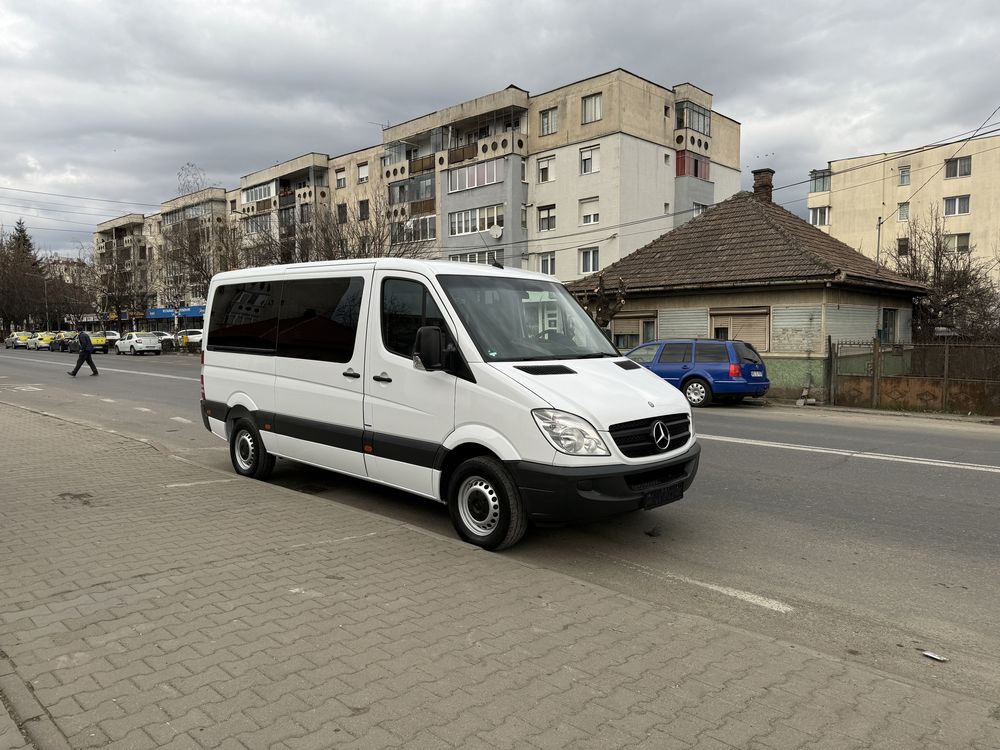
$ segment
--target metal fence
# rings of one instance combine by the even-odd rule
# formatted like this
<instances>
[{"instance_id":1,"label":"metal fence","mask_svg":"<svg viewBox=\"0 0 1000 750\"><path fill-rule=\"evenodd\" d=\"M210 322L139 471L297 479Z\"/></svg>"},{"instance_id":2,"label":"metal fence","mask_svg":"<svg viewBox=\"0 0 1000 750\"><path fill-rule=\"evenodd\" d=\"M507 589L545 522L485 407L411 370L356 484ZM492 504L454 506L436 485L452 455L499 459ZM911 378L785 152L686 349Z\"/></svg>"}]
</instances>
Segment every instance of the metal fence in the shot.
<instances>
[{"instance_id":1,"label":"metal fence","mask_svg":"<svg viewBox=\"0 0 1000 750\"><path fill-rule=\"evenodd\" d=\"M1000 344L977 342L944 340L940 343L886 344L875 339L863 341L840 341L831 346L831 402L840 405L882 408L967 412L990 415L1000 415Z\"/></svg>"}]
</instances>

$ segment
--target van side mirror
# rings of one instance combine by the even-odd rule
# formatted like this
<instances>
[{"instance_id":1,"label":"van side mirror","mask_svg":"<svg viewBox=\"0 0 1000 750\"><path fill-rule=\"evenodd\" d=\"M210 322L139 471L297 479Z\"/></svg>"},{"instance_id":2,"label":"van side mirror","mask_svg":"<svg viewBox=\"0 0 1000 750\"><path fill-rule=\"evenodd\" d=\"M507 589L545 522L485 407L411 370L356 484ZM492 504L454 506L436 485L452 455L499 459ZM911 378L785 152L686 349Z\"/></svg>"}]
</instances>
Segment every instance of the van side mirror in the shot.
<instances>
[{"instance_id":1,"label":"van side mirror","mask_svg":"<svg viewBox=\"0 0 1000 750\"><path fill-rule=\"evenodd\" d=\"M414 368L430 371L444 369L443 360L443 335L441 329L436 326L424 326L419 328L416 334L413 355Z\"/></svg>"}]
</instances>

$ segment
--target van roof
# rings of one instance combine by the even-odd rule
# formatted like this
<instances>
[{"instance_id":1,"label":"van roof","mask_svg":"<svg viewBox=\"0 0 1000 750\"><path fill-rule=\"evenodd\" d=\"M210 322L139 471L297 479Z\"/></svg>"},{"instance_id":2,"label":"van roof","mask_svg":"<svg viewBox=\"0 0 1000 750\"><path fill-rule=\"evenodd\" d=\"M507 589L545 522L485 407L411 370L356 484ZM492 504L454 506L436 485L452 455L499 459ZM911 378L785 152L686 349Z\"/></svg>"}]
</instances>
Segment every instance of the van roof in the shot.
<instances>
[{"instance_id":1,"label":"van roof","mask_svg":"<svg viewBox=\"0 0 1000 750\"><path fill-rule=\"evenodd\" d=\"M429 276L461 274L506 277L533 278L559 282L554 276L509 267L499 268L491 265L437 260L423 260L408 258L382 257L382 258L323 261L257 267L224 272L214 275L212 282L216 283L251 278L281 277L287 274L302 273L327 269L331 271L348 268L361 269L410 271Z\"/></svg>"}]
</instances>

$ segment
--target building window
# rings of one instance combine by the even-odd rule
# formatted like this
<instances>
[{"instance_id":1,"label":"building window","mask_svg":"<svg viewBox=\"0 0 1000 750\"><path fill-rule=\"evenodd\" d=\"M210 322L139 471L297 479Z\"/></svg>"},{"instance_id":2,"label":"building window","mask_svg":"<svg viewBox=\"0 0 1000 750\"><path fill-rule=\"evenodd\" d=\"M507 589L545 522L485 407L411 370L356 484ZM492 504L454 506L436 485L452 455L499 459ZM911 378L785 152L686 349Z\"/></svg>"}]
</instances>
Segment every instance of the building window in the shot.
<instances>
[{"instance_id":1,"label":"building window","mask_svg":"<svg viewBox=\"0 0 1000 750\"><path fill-rule=\"evenodd\" d=\"M948 197L944 199L944 212L945 216L968 214L970 211L970 195L964 195L962 196Z\"/></svg>"},{"instance_id":2,"label":"building window","mask_svg":"<svg viewBox=\"0 0 1000 750\"><path fill-rule=\"evenodd\" d=\"M366 198L365 200L360 200L358 204L358 216L359 220L364 221L369 220L369 202Z\"/></svg>"},{"instance_id":3,"label":"building window","mask_svg":"<svg viewBox=\"0 0 1000 750\"><path fill-rule=\"evenodd\" d=\"M663 214L665 215L669 215L670 213L670 203L666 201L663 205Z\"/></svg>"},{"instance_id":4,"label":"building window","mask_svg":"<svg viewBox=\"0 0 1000 750\"><path fill-rule=\"evenodd\" d=\"M828 206L809 208L810 214L810 224L817 226L828 226L830 222L830 207Z\"/></svg>"},{"instance_id":5,"label":"building window","mask_svg":"<svg viewBox=\"0 0 1000 750\"><path fill-rule=\"evenodd\" d=\"M538 159L538 182L541 183L553 181L555 178L555 172L554 168L555 160L554 156L547 157Z\"/></svg>"},{"instance_id":6,"label":"building window","mask_svg":"<svg viewBox=\"0 0 1000 750\"><path fill-rule=\"evenodd\" d=\"M946 160L945 165L946 178L952 178L963 177L971 175L971 156L965 156Z\"/></svg>"},{"instance_id":7,"label":"building window","mask_svg":"<svg viewBox=\"0 0 1000 750\"><path fill-rule=\"evenodd\" d=\"M300 204L300 219L301 223L306 224L310 223L311 219L311 211L312 207L311 204Z\"/></svg>"},{"instance_id":8,"label":"building window","mask_svg":"<svg viewBox=\"0 0 1000 750\"><path fill-rule=\"evenodd\" d=\"M360 184L367 183L369 179L369 167L367 162L358 165L358 183Z\"/></svg>"},{"instance_id":9,"label":"building window","mask_svg":"<svg viewBox=\"0 0 1000 750\"><path fill-rule=\"evenodd\" d=\"M711 111L692 102L688 101L684 101L676 104L676 126L678 129L683 128L688 128L705 135L711 135Z\"/></svg>"},{"instance_id":10,"label":"building window","mask_svg":"<svg viewBox=\"0 0 1000 750\"><path fill-rule=\"evenodd\" d=\"M270 183L253 187L242 192L242 199L243 203L251 203L271 197L273 194L272 189L273 185Z\"/></svg>"},{"instance_id":11,"label":"building window","mask_svg":"<svg viewBox=\"0 0 1000 750\"><path fill-rule=\"evenodd\" d=\"M899 175L898 186L906 186L910 185L910 165L899 166L898 177Z\"/></svg>"},{"instance_id":12,"label":"building window","mask_svg":"<svg viewBox=\"0 0 1000 750\"><path fill-rule=\"evenodd\" d=\"M555 204L538 207L538 227L539 231L555 230L556 226Z\"/></svg>"},{"instance_id":13,"label":"building window","mask_svg":"<svg viewBox=\"0 0 1000 750\"><path fill-rule=\"evenodd\" d=\"M710 161L707 157L687 151L680 151L677 153L676 172L676 177L691 176L705 180L709 179L710 172L709 171Z\"/></svg>"},{"instance_id":14,"label":"building window","mask_svg":"<svg viewBox=\"0 0 1000 750\"><path fill-rule=\"evenodd\" d=\"M500 227L504 227L504 209L503 204L496 205L449 213L449 234L453 236L485 231L495 224Z\"/></svg>"},{"instance_id":15,"label":"building window","mask_svg":"<svg viewBox=\"0 0 1000 750\"><path fill-rule=\"evenodd\" d=\"M595 146L586 148L580 150L580 170L581 174L588 174L600 171L600 152L599 147Z\"/></svg>"},{"instance_id":16,"label":"building window","mask_svg":"<svg viewBox=\"0 0 1000 750\"><path fill-rule=\"evenodd\" d=\"M831 190L831 172L828 170L813 170L810 174L810 183L809 192L825 192Z\"/></svg>"},{"instance_id":17,"label":"building window","mask_svg":"<svg viewBox=\"0 0 1000 750\"><path fill-rule=\"evenodd\" d=\"M504 253L502 250L487 250L478 252L454 254L449 256L449 260L455 262L463 262L487 265L491 265L495 263L503 265Z\"/></svg>"},{"instance_id":18,"label":"building window","mask_svg":"<svg viewBox=\"0 0 1000 750\"><path fill-rule=\"evenodd\" d=\"M580 224L585 225L598 224L600 219L599 208L599 199L597 197L580 200Z\"/></svg>"},{"instance_id":19,"label":"building window","mask_svg":"<svg viewBox=\"0 0 1000 750\"><path fill-rule=\"evenodd\" d=\"M882 324L880 334L880 340L884 343L897 343L897 328L896 322L897 314L897 310L890 308L883 308L882 315Z\"/></svg>"},{"instance_id":20,"label":"building window","mask_svg":"<svg viewBox=\"0 0 1000 750\"><path fill-rule=\"evenodd\" d=\"M540 135L544 136L557 132L558 128L558 108L550 108L540 112Z\"/></svg>"},{"instance_id":21,"label":"building window","mask_svg":"<svg viewBox=\"0 0 1000 750\"><path fill-rule=\"evenodd\" d=\"M253 235L255 234L269 232L271 228L271 216L269 213L257 215L248 216L243 219L243 231L245 235Z\"/></svg>"},{"instance_id":22,"label":"building window","mask_svg":"<svg viewBox=\"0 0 1000 750\"><path fill-rule=\"evenodd\" d=\"M527 163L525 159L520 159L520 176L522 184L527 182Z\"/></svg>"},{"instance_id":23,"label":"building window","mask_svg":"<svg viewBox=\"0 0 1000 750\"><path fill-rule=\"evenodd\" d=\"M450 170L448 174L449 192L455 192L503 181L505 159L501 158L465 166Z\"/></svg>"},{"instance_id":24,"label":"building window","mask_svg":"<svg viewBox=\"0 0 1000 750\"><path fill-rule=\"evenodd\" d=\"M909 238L905 237L897 238L897 246L896 251L898 257L907 257L909 254Z\"/></svg>"},{"instance_id":25,"label":"building window","mask_svg":"<svg viewBox=\"0 0 1000 750\"><path fill-rule=\"evenodd\" d=\"M695 202L693 203L692 214L694 218L702 214L708 207L708 205Z\"/></svg>"},{"instance_id":26,"label":"building window","mask_svg":"<svg viewBox=\"0 0 1000 750\"><path fill-rule=\"evenodd\" d=\"M340 203L336 205L337 213L337 222L342 225L348 221L347 208L347 203Z\"/></svg>"},{"instance_id":27,"label":"building window","mask_svg":"<svg viewBox=\"0 0 1000 750\"><path fill-rule=\"evenodd\" d=\"M968 253L970 250L970 236L967 232L960 234L955 234L945 235L945 250L950 253Z\"/></svg>"},{"instance_id":28,"label":"building window","mask_svg":"<svg viewBox=\"0 0 1000 750\"><path fill-rule=\"evenodd\" d=\"M589 248L583 248L579 251L580 259L580 269L581 273L592 273L599 270L599 250L596 246Z\"/></svg>"},{"instance_id":29,"label":"building window","mask_svg":"<svg viewBox=\"0 0 1000 750\"><path fill-rule=\"evenodd\" d=\"M521 209L521 219L520 223L522 229L527 229L528 217L528 212L526 206L522 204Z\"/></svg>"},{"instance_id":30,"label":"building window","mask_svg":"<svg viewBox=\"0 0 1000 750\"><path fill-rule=\"evenodd\" d=\"M538 269L540 273L551 275L556 275L555 257L555 253L553 252L539 254L539 265Z\"/></svg>"},{"instance_id":31,"label":"building window","mask_svg":"<svg viewBox=\"0 0 1000 750\"><path fill-rule=\"evenodd\" d=\"M602 93L582 97L582 123L585 124L597 121L602 119Z\"/></svg>"},{"instance_id":32,"label":"building window","mask_svg":"<svg viewBox=\"0 0 1000 750\"><path fill-rule=\"evenodd\" d=\"M414 218L404 222L396 222L392 224L390 240L391 244L426 241L436 239L436 215L427 215Z\"/></svg>"},{"instance_id":33,"label":"building window","mask_svg":"<svg viewBox=\"0 0 1000 750\"><path fill-rule=\"evenodd\" d=\"M910 206L909 202L897 203L897 213L899 221L909 221L909 210Z\"/></svg>"},{"instance_id":34,"label":"building window","mask_svg":"<svg viewBox=\"0 0 1000 750\"><path fill-rule=\"evenodd\" d=\"M335 178L336 180L335 185L337 189L346 188L346 170L342 168L335 170Z\"/></svg>"}]
</instances>

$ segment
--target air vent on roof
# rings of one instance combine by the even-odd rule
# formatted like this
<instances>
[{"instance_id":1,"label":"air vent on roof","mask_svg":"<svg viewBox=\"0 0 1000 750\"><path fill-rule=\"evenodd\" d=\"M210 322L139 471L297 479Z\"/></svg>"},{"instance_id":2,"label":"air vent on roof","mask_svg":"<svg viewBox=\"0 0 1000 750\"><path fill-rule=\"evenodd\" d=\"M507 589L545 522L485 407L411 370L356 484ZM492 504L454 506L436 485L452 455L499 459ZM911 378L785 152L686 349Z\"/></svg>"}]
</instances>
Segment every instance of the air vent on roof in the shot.
<instances>
[{"instance_id":1,"label":"air vent on roof","mask_svg":"<svg viewBox=\"0 0 1000 750\"><path fill-rule=\"evenodd\" d=\"M533 375L577 374L575 371L563 365L533 365L531 366L516 366L517 369Z\"/></svg>"},{"instance_id":2,"label":"air vent on roof","mask_svg":"<svg viewBox=\"0 0 1000 750\"><path fill-rule=\"evenodd\" d=\"M625 370L641 369L640 365L631 360L621 360L614 363Z\"/></svg>"}]
</instances>

